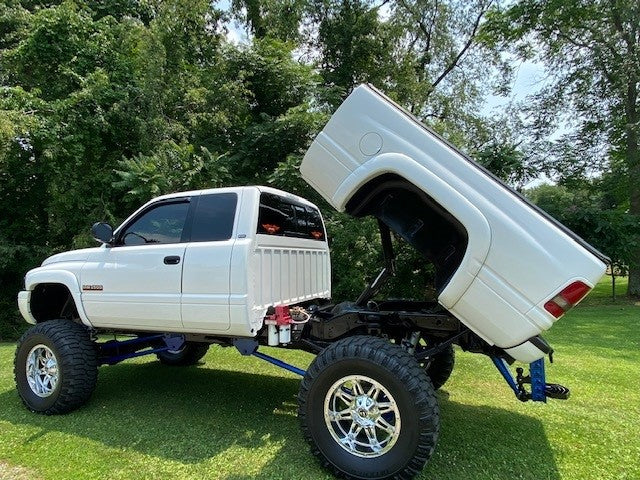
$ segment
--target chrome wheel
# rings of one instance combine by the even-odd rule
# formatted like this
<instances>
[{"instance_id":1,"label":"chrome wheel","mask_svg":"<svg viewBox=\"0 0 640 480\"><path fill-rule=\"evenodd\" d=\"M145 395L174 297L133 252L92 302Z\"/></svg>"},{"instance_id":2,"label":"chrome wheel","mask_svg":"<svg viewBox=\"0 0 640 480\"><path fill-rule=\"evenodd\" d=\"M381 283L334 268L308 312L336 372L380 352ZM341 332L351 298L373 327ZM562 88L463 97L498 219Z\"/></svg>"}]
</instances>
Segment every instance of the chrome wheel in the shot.
<instances>
[{"instance_id":1,"label":"chrome wheel","mask_svg":"<svg viewBox=\"0 0 640 480\"><path fill-rule=\"evenodd\" d=\"M388 390L378 382L366 376L360 375L351 375L343 378L334 383L328 391L324 401L325 420L328 430L335 441L348 452L359 457L367 458L378 457L388 452L394 445L399 437L401 426L400 414L394 399Z\"/></svg>"},{"instance_id":2,"label":"chrome wheel","mask_svg":"<svg viewBox=\"0 0 640 480\"><path fill-rule=\"evenodd\" d=\"M166 350L166 353L174 355L177 355L181 353L185 350L186 346L186 343L182 343L184 344L179 348L175 350L170 349Z\"/></svg>"},{"instance_id":3,"label":"chrome wheel","mask_svg":"<svg viewBox=\"0 0 640 480\"><path fill-rule=\"evenodd\" d=\"M59 377L58 362L56 357L50 348L43 344L39 344L32 348L27 356L26 365L26 375L29 386L33 392L39 397L49 397L54 391L57 385Z\"/></svg>"}]
</instances>

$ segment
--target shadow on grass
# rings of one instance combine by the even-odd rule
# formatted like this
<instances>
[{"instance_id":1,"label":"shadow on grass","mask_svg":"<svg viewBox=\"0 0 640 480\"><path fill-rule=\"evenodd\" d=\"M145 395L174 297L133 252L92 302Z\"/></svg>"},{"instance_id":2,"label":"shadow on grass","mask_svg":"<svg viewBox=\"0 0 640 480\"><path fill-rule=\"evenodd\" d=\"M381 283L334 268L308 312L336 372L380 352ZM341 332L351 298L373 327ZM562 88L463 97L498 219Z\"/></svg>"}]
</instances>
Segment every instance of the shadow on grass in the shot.
<instances>
[{"instance_id":1,"label":"shadow on grass","mask_svg":"<svg viewBox=\"0 0 640 480\"><path fill-rule=\"evenodd\" d=\"M149 455L187 463L195 463L207 460L233 447L253 449L276 443L279 451L262 469L257 478L305 478L325 476L325 472L315 464L299 431L296 415L296 396L299 384L298 379L203 368L169 368L153 362L144 364L123 364L101 369L98 387L88 405L68 415L47 417L30 413L23 408L14 390L0 394L0 420L39 428L40 432L24 441L25 445L48 432L59 432L89 439L117 449L129 449ZM423 474L423 478L559 478L554 459L541 423L534 418L495 408L469 406L450 401L445 393L440 393L442 420L441 438L435 455ZM256 477L228 476L235 479Z\"/></svg>"}]
</instances>

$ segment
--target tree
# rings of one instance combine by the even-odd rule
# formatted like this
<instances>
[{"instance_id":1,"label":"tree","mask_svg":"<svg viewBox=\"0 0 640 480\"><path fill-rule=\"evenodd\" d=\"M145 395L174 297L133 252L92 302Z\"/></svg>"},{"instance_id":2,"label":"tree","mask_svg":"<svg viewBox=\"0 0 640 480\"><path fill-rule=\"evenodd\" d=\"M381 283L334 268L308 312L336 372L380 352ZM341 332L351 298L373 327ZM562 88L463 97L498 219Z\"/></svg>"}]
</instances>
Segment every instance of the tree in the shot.
<instances>
[{"instance_id":1,"label":"tree","mask_svg":"<svg viewBox=\"0 0 640 480\"><path fill-rule=\"evenodd\" d=\"M545 64L549 74L548 85L530 101L532 125L536 136L542 137L551 133L560 122L573 127L573 131L552 144L548 151L556 164L555 169L562 176L563 169L578 173L590 170L604 170L614 157L624 161L624 177L619 180L628 185L627 203L630 224L640 222L640 99L638 90L640 83L640 4L634 0L583 0L579 2L568 2L561 0L521 0L501 11L493 12L487 25L486 33L501 41L503 46L516 45L515 51L524 58L533 58ZM640 298L640 244L637 235L632 243L636 246L630 263L628 296Z\"/></svg>"},{"instance_id":2,"label":"tree","mask_svg":"<svg viewBox=\"0 0 640 480\"><path fill-rule=\"evenodd\" d=\"M268 37L287 42L298 42L301 38L299 30L307 0L231 0L231 13L245 25L249 33L259 39Z\"/></svg>"},{"instance_id":3,"label":"tree","mask_svg":"<svg viewBox=\"0 0 640 480\"><path fill-rule=\"evenodd\" d=\"M570 188L564 185L554 185L544 184L525 191L526 195L535 203L598 249L608 255L611 260L612 292L615 299L615 276L628 273L628 266L638 245L635 243L640 233L640 225L613 201L608 190L602 187L611 179L609 171L599 178L583 182L580 187L573 183Z\"/></svg>"}]
</instances>

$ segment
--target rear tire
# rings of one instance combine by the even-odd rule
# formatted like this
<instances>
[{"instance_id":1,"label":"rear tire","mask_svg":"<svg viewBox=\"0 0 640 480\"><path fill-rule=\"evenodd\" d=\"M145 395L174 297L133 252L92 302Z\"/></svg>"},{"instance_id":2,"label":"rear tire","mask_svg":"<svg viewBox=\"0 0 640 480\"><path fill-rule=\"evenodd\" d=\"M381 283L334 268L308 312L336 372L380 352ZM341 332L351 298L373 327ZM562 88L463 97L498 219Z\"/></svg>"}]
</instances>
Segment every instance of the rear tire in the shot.
<instances>
[{"instance_id":1,"label":"rear tire","mask_svg":"<svg viewBox=\"0 0 640 480\"><path fill-rule=\"evenodd\" d=\"M14 363L14 376L18 392L25 406L31 411L49 415L70 412L87 402L96 386L98 371L98 351L85 326L69 320L49 320L30 328L18 341Z\"/></svg>"},{"instance_id":2,"label":"rear tire","mask_svg":"<svg viewBox=\"0 0 640 480\"><path fill-rule=\"evenodd\" d=\"M303 379L298 397L301 428L313 454L336 475L346 478L365 479L409 479L420 472L433 453L439 433L439 409L431 381L414 357L398 346L376 337L357 336L338 341L327 348L316 357Z\"/></svg>"},{"instance_id":3,"label":"rear tire","mask_svg":"<svg viewBox=\"0 0 640 480\"><path fill-rule=\"evenodd\" d=\"M209 344L190 342L185 342L182 348L176 351L170 351L170 350L157 353L157 357L162 364L172 366L191 366L197 364L206 354L209 348Z\"/></svg>"},{"instance_id":4,"label":"rear tire","mask_svg":"<svg viewBox=\"0 0 640 480\"><path fill-rule=\"evenodd\" d=\"M425 361L424 366L427 374L431 380L435 390L440 389L448 380L453 371L455 362L455 353L453 345L448 345L446 349L439 353L434 355Z\"/></svg>"}]
</instances>

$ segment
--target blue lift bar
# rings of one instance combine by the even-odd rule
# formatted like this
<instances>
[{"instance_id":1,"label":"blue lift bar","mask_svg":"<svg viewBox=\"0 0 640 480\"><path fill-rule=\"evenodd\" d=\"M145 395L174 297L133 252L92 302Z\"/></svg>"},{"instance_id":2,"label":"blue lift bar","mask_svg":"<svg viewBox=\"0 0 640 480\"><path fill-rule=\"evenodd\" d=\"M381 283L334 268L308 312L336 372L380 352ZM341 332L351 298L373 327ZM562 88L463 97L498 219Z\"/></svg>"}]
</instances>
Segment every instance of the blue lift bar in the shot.
<instances>
[{"instance_id":1,"label":"blue lift bar","mask_svg":"<svg viewBox=\"0 0 640 480\"><path fill-rule=\"evenodd\" d=\"M274 365L289 371L298 375L303 376L306 374L306 371L289 364L280 360L265 354L257 351L252 354L256 357L266 361Z\"/></svg>"},{"instance_id":2,"label":"blue lift bar","mask_svg":"<svg viewBox=\"0 0 640 480\"><path fill-rule=\"evenodd\" d=\"M494 364L511 389L519 400L524 401L530 400L540 402L546 402L548 396L547 391L549 387L554 388L546 384L544 359L537 360L529 364L529 368L530 372L528 377L522 377L522 368L518 369L517 382L512 375L504 359L497 357L491 357ZM527 392L522 383L531 383L531 392ZM562 396L556 396L553 398L567 398ZM568 389L566 389L568 397ZM559 387L564 389L564 387L558 386Z\"/></svg>"}]
</instances>

